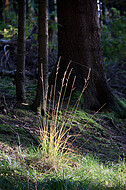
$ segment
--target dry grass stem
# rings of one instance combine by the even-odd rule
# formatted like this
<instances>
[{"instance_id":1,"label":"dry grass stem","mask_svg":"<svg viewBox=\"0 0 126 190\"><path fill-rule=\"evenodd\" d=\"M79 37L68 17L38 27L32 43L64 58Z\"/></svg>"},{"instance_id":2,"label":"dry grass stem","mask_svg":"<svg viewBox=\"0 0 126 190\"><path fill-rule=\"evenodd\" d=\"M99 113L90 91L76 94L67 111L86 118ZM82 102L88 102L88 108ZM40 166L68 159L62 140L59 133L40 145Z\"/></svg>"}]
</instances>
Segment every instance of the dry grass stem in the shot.
<instances>
[{"instance_id":1,"label":"dry grass stem","mask_svg":"<svg viewBox=\"0 0 126 190\"><path fill-rule=\"evenodd\" d=\"M69 80L73 69L70 69L69 74L68 72L70 65L72 61L69 62L62 79L62 82L58 98L58 101L56 105L55 104L56 91L57 81L58 74L61 58L60 56L57 66L55 80L55 84L51 86L50 96L49 101L48 112L44 117L43 128L43 132L40 128L40 142L42 154L44 154L49 157L50 160L56 160L59 153L62 158L62 155L64 155L69 151L70 151L68 144L69 144L68 140L72 137L69 133L71 129L72 126L68 126L68 123L71 117L70 113L69 116L65 111L65 115L61 114L62 109ZM73 110L74 112L77 108L81 97L88 85L88 83L90 76L91 69L89 69L87 79L85 79L85 83L82 91L81 94L76 102L74 107ZM75 89L74 85L76 80L76 75L73 80L73 81L70 93L67 104L67 109L65 110L68 110L68 106L69 106L73 90ZM52 110L51 115L50 117L51 101L52 99ZM44 88L43 79L42 77L42 88ZM72 144L74 141L73 139ZM75 137L76 139L76 134Z\"/></svg>"}]
</instances>

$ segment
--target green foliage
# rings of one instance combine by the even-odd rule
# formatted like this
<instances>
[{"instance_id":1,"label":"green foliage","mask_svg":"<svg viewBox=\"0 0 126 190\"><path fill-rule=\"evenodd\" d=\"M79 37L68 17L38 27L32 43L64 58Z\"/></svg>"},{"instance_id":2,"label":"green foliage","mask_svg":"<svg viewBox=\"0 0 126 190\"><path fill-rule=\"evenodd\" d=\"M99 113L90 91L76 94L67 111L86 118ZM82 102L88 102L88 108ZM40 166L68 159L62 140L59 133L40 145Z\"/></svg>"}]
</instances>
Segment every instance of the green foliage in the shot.
<instances>
[{"instance_id":1,"label":"green foliage","mask_svg":"<svg viewBox=\"0 0 126 190\"><path fill-rule=\"evenodd\" d=\"M9 96L14 96L15 94L16 88L13 83L14 80L12 78L6 77L4 78L0 77L0 90L3 95L5 95L9 94ZM1 94L0 96L1 98Z\"/></svg>"},{"instance_id":2,"label":"green foliage","mask_svg":"<svg viewBox=\"0 0 126 190\"><path fill-rule=\"evenodd\" d=\"M3 21L0 21L0 34L3 35L3 38L9 40L13 38L17 38L18 36L18 15L15 11L12 4L10 8L10 11L6 10L6 9L3 11L5 16L3 17L5 17ZM38 21L38 16L36 16L36 11L37 13L38 9L33 0L32 0L28 2L29 10L28 15L26 15L26 34L25 32L26 38L27 38L32 35L32 40L37 41L38 37L37 31L36 30L33 34L34 28L37 28L37 23L38 25L37 19ZM55 45L56 48L57 46L57 41L56 37L55 32L57 32L58 28L57 21L53 18L57 18L57 14L56 11L49 14L49 20L48 18L49 24L49 31L51 31L50 37L52 34L53 41L49 40L49 45L50 49L53 49ZM32 47L33 47L37 45L36 43L34 44L33 42Z\"/></svg>"},{"instance_id":3,"label":"green foliage","mask_svg":"<svg viewBox=\"0 0 126 190\"><path fill-rule=\"evenodd\" d=\"M18 32L18 28L12 25L9 25L9 24L5 26L4 29L5 30L0 29L0 34L2 34L4 38L5 39L9 39L15 37L17 37ZM2 29L4 25L2 25L2 27L1 27Z\"/></svg>"},{"instance_id":4,"label":"green foliage","mask_svg":"<svg viewBox=\"0 0 126 190\"><path fill-rule=\"evenodd\" d=\"M28 37L32 34L33 38L35 40L37 40L38 35L37 34L33 34L32 33L32 32L34 28L37 24L38 17L33 15L32 14L31 12L28 16L28 18L26 20L26 38L28 38Z\"/></svg>"},{"instance_id":5,"label":"green foliage","mask_svg":"<svg viewBox=\"0 0 126 190\"><path fill-rule=\"evenodd\" d=\"M118 163L109 163L111 162L105 164L101 163L98 159L90 155L84 156L77 156L66 162L62 163L56 172L51 169L49 165L45 165L45 158L41 157L40 151L34 150L26 150L16 149L16 151L12 150L11 154L7 153L0 152L1 173L0 178L0 188L3 189L31 189L36 189L41 190L39 189L52 190L89 190L87 189L94 190L101 190L101 189L105 190L112 189L119 190L124 190L126 186L125 182L126 178L126 164L124 160L123 161L119 160ZM43 173L43 167L46 170Z\"/></svg>"},{"instance_id":6,"label":"green foliage","mask_svg":"<svg viewBox=\"0 0 126 190\"><path fill-rule=\"evenodd\" d=\"M2 34L5 40L6 39L17 38L18 32L18 16L16 12L12 9L10 11L6 10L4 10L4 14L6 15L6 19L4 21L0 21L0 34ZM32 8L33 4L31 2L29 5L29 13L26 20L26 38L28 38L37 22L38 17L34 15L33 6ZM36 40L36 36L34 36L35 38Z\"/></svg>"},{"instance_id":7,"label":"green foliage","mask_svg":"<svg viewBox=\"0 0 126 190\"><path fill-rule=\"evenodd\" d=\"M119 11L115 8L111 8L111 10L113 13L113 15L108 25L104 25L102 31L102 42L103 48L104 60L105 64L114 64L112 63L119 64L124 64L126 59L126 23L126 14L125 16L121 16Z\"/></svg>"},{"instance_id":8,"label":"green foliage","mask_svg":"<svg viewBox=\"0 0 126 190\"><path fill-rule=\"evenodd\" d=\"M5 39L9 39L15 37L17 37L18 31L18 26L17 28L18 24L18 18L17 14L13 11L9 11L5 9L4 10L5 20L0 22L0 34L1 34L3 35Z\"/></svg>"},{"instance_id":9,"label":"green foliage","mask_svg":"<svg viewBox=\"0 0 126 190\"><path fill-rule=\"evenodd\" d=\"M54 21L51 19L52 17L55 18L57 17L57 15L56 11L49 14L49 21L50 25L49 23L49 28L52 28L57 31L58 27L58 23L57 25L56 21ZM54 18L54 20L55 20L55 19Z\"/></svg>"},{"instance_id":10,"label":"green foliage","mask_svg":"<svg viewBox=\"0 0 126 190\"><path fill-rule=\"evenodd\" d=\"M4 143L5 147L9 146L7 145L12 146L14 146L14 142L15 140L15 145L20 144L20 143L24 146L26 147L33 144L33 140L31 139L29 134L23 129L15 126L3 125L0 124L0 140L1 144ZM6 151L7 152L9 152L9 148L6 148ZM0 116L1 118L1 114Z\"/></svg>"},{"instance_id":11,"label":"green foliage","mask_svg":"<svg viewBox=\"0 0 126 190\"><path fill-rule=\"evenodd\" d=\"M76 90L73 92L72 99L72 101L75 102L76 102L76 101L79 97L81 93L80 91ZM83 95L80 99L79 105L80 105L82 109L84 106L84 100Z\"/></svg>"}]
</instances>

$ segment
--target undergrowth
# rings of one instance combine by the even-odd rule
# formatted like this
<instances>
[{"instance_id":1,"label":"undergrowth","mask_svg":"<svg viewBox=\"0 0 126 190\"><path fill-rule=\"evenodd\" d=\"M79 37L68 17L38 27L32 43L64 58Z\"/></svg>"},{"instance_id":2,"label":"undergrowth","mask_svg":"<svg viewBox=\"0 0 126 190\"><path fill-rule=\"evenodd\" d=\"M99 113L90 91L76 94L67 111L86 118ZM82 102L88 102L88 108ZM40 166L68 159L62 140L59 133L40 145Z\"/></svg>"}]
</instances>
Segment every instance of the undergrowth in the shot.
<instances>
[{"instance_id":1,"label":"undergrowth","mask_svg":"<svg viewBox=\"0 0 126 190\"><path fill-rule=\"evenodd\" d=\"M105 130L101 125L96 122L101 118L97 116L96 118L92 118L91 122L87 125L85 131L81 131L85 136L82 136L83 140L85 140L84 145L84 153L79 155L75 152L69 152L61 157L61 154L57 154L56 160L49 160L49 157L42 154L42 150L37 146L30 143L33 139L26 133L28 132L13 125L10 127L0 125L1 133L4 137L4 142L1 138L0 147L0 189L4 190L17 189L37 189L37 190L41 189L52 190L50 189L59 190L63 189L74 190L81 190L81 189L85 190L89 189L90 190L102 190L100 189L106 190L111 189L124 190L126 187L126 165L125 160L118 156L118 161L110 161L106 158L109 154L106 155L104 162L97 158L97 154L95 157L90 155L91 151L89 151L94 146L98 147L99 151L101 148L92 141L90 130L96 130L92 134L95 139L97 136L96 131L100 133L99 139L103 137L101 132ZM82 112L78 111L72 114L73 120L73 129L77 128L75 125L83 126L91 116ZM12 129L13 129L19 134L20 138L20 144L18 143L19 139ZM9 138L9 135L15 143L10 142L5 138ZM103 143L107 145L102 153L106 150L108 145L105 138L105 140ZM86 135L90 137L89 142L86 138ZM31 113L26 116L31 118ZM118 146L116 145L116 150L118 153ZM105 117L112 117L112 115L107 114L109 115ZM21 115L22 120L25 115ZM110 135L106 131L106 136ZM113 146L109 150L113 150ZM103 144L100 141L99 145ZM26 135L25 141L23 140ZM2 119L6 119L4 116ZM110 144L113 142L109 142ZM15 139L14 141L13 136ZM97 125L94 124L97 123Z\"/></svg>"},{"instance_id":2,"label":"undergrowth","mask_svg":"<svg viewBox=\"0 0 126 190\"><path fill-rule=\"evenodd\" d=\"M62 108L64 104L64 100L67 88L72 71L72 69L68 72L71 62L71 60L69 63L67 67L62 80L61 89L60 89L58 97L56 97L56 95L57 79L61 56L57 65L56 72L54 87L52 84L50 93L48 110L42 118L41 117L42 121L40 128L39 144L40 143L42 157L48 157L48 162L52 164L53 165L57 165L57 163L62 162L62 161L67 154L72 152L72 150L69 146L70 142L68 142L71 137L70 131L72 126L68 125L69 122L72 114L68 114L68 109L73 91L76 78L76 75L74 78L70 93L67 104L66 109L66 113L65 111L63 115L62 112ZM88 83L90 76L90 70L91 72L90 68L88 75L86 80L85 78L85 83L81 93L74 106L73 105L72 113L74 113L77 109L81 98L84 92L88 85ZM43 79L42 80L42 87L44 88ZM58 101L56 103L56 98L57 98ZM60 157L61 161L58 161ZM75 137L79 134L76 134ZM43 88L43 91L44 93L44 89Z\"/></svg>"},{"instance_id":3,"label":"undergrowth","mask_svg":"<svg viewBox=\"0 0 126 190\"><path fill-rule=\"evenodd\" d=\"M49 164L44 157L42 159L40 150L27 150L23 151L19 148L16 152L12 152L11 155L0 153L1 170L0 183L0 188L3 189L44 189L53 189L57 190L66 189L72 190L77 189L88 189L92 190L111 189L124 190L126 186L126 166L125 161L120 161L117 163L113 163L103 164L97 159L92 156L88 156L68 155L72 158L68 161L63 161L60 163L60 167L55 168L50 165Z\"/></svg>"},{"instance_id":4,"label":"undergrowth","mask_svg":"<svg viewBox=\"0 0 126 190\"><path fill-rule=\"evenodd\" d=\"M113 113L99 113L97 116L95 113L89 114L81 110L77 109L82 95L80 95L76 102L74 107L70 109L70 101L74 86L74 80L71 90L67 105L65 109L63 109L65 93L70 75L72 71L71 70L65 83L66 72L64 74L64 78L62 81L62 86L58 98L58 102L55 101L57 97L55 93L56 85L52 86L50 93L49 102L46 113L44 118L41 118L41 123L39 120L39 130L37 127L35 116L33 118L33 113L25 109L24 110L16 109L11 112L11 108L7 115L0 114L0 128L1 132L0 139L0 189L25 189L29 189L64 190L102 190L100 189L106 190L111 189L124 190L126 187L126 166L124 152L120 152L122 144L117 144L121 142L113 139L112 139L114 135L118 135L119 131L124 133L124 128L116 125L117 121L115 119ZM27 128L33 133L37 128L38 132L34 136L39 143L39 146L33 143L33 137L28 133ZM82 94L87 86L87 82L82 91ZM118 122L122 123L122 120L118 121ZM63 91L63 86L65 90Z\"/></svg>"}]
</instances>

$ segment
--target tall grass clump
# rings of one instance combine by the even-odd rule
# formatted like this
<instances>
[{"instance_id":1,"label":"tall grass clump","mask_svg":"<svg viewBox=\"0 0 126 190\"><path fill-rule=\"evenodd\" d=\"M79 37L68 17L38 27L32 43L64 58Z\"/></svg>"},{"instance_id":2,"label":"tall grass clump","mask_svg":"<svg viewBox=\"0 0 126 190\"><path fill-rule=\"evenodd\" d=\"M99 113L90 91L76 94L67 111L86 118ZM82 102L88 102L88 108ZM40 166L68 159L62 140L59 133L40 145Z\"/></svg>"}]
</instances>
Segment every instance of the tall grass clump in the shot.
<instances>
[{"instance_id":1,"label":"tall grass clump","mask_svg":"<svg viewBox=\"0 0 126 190\"><path fill-rule=\"evenodd\" d=\"M55 79L54 85L51 86L51 88L49 98L48 110L47 112L42 119L42 124L40 128L40 132L39 141L41 148L41 152L44 157L45 157L54 164L54 162L59 160L59 155L60 159L69 152L73 151L70 148L68 141L71 137L70 132L71 127L68 123L71 116L67 113L73 91L75 87L76 76L74 77L71 88L70 92L69 97L66 104L67 105L64 113L62 113L62 108L64 104L65 95L66 93L70 77L72 72L72 68L70 69L71 60L69 63L65 71L62 79L62 83L57 97L56 91L57 85L57 80L59 68L61 57L60 58L57 65ZM81 93L74 106L72 110L73 112L77 109L80 99L88 85L88 82L90 77L90 73L91 69L89 69L89 73L88 74L87 79L85 79L85 83ZM44 86L43 83L42 86Z\"/></svg>"}]
</instances>

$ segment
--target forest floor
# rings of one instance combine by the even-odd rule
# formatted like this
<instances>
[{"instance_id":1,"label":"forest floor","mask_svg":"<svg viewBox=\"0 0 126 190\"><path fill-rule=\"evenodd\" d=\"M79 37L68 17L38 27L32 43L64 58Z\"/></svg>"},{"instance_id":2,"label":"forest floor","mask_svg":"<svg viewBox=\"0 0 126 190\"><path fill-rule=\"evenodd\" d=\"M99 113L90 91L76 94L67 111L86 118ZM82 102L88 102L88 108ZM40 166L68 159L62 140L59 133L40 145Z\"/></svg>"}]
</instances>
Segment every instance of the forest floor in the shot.
<instances>
[{"instance_id":1,"label":"forest floor","mask_svg":"<svg viewBox=\"0 0 126 190\"><path fill-rule=\"evenodd\" d=\"M70 135L76 136L74 142L73 138L69 139L69 144L73 141L72 148L77 155L81 155L81 158L85 160L86 165L82 173L82 169L83 161L79 158L80 161L73 160L67 165L60 167L62 171L58 172L59 169L54 169L52 165L56 165L53 163L51 166L42 162L42 158L38 157L33 159L33 155L35 155L38 150L38 145L36 140L40 133L39 126L41 125L40 120L36 114L29 108L34 99L36 86L36 81L26 79L26 92L28 105L16 103L16 98L14 80L15 79L7 77L0 77L0 154L0 159L1 165L0 169L1 173L0 180L0 189L42 189L60 189L119 189L126 190L126 162L125 164L126 156L126 119L121 119L116 117L115 113L110 110L103 110L96 114L90 111L86 112L79 109L74 112L69 110L71 130L70 128ZM70 174L73 170L79 172L72 175ZM112 177L111 171L117 171L112 175L116 178ZM101 172L105 174L100 179ZM81 176L84 171L88 174ZM109 167L109 176L106 172ZM87 162L90 163L87 169ZM30 158L30 162L28 159L28 153ZM95 171L92 175L91 170ZM43 178L43 174L47 176ZM95 178L91 178L93 174ZM115 179L112 182L111 178Z\"/></svg>"}]
</instances>

